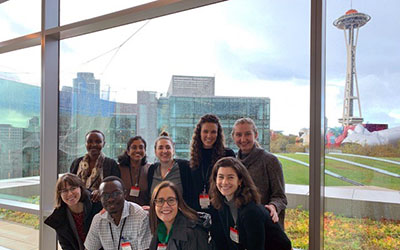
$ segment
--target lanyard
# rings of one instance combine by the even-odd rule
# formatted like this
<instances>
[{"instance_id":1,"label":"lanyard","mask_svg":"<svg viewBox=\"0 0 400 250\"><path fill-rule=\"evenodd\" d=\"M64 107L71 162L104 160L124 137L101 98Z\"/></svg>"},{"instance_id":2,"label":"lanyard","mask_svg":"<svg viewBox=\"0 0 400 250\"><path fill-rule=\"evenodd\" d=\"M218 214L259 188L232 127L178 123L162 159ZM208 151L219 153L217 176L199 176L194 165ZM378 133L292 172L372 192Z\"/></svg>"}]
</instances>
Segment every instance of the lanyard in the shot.
<instances>
[{"instance_id":1,"label":"lanyard","mask_svg":"<svg viewBox=\"0 0 400 250\"><path fill-rule=\"evenodd\" d=\"M175 161L173 162L171 167L168 167L167 171L164 176L165 177L162 177L161 170L161 163L160 166L160 174L163 180L164 180L171 171L175 164Z\"/></svg>"},{"instance_id":2,"label":"lanyard","mask_svg":"<svg viewBox=\"0 0 400 250\"><path fill-rule=\"evenodd\" d=\"M122 236L123 229L126 221L126 217L123 222L123 223L120 233L118 245L118 250L120 249L120 245ZM114 244L114 239L112 231L111 223L109 223L109 226L112 239L113 243L113 247L115 243Z\"/></svg>"},{"instance_id":3,"label":"lanyard","mask_svg":"<svg viewBox=\"0 0 400 250\"><path fill-rule=\"evenodd\" d=\"M139 182L141 173L142 166L139 166L139 171L137 179L137 182L135 184L136 187L139 186ZM129 171L130 175L131 187L133 186L133 179L131 167L132 168L129 164Z\"/></svg>"},{"instance_id":4,"label":"lanyard","mask_svg":"<svg viewBox=\"0 0 400 250\"><path fill-rule=\"evenodd\" d=\"M200 167L201 173L203 184L203 192L206 192L207 188L207 183L208 185L207 178L209 173L210 167L208 166L203 165L205 164L201 164ZM206 168L206 173L204 173L204 168Z\"/></svg>"}]
</instances>

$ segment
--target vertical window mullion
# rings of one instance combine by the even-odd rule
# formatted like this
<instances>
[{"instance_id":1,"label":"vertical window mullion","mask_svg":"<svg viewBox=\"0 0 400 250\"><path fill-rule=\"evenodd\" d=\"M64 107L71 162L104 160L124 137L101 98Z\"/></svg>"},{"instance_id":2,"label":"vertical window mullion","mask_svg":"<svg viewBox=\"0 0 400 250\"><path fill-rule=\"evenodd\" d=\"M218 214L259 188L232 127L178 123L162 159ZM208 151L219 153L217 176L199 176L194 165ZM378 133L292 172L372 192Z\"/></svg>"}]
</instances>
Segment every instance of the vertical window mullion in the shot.
<instances>
[{"instance_id":1,"label":"vertical window mullion","mask_svg":"<svg viewBox=\"0 0 400 250\"><path fill-rule=\"evenodd\" d=\"M324 157L325 111L325 17L325 12L326 0L311 0L311 13L310 62L310 152L309 156L310 168L309 213L309 250L323 249L323 228L324 196Z\"/></svg>"}]
</instances>

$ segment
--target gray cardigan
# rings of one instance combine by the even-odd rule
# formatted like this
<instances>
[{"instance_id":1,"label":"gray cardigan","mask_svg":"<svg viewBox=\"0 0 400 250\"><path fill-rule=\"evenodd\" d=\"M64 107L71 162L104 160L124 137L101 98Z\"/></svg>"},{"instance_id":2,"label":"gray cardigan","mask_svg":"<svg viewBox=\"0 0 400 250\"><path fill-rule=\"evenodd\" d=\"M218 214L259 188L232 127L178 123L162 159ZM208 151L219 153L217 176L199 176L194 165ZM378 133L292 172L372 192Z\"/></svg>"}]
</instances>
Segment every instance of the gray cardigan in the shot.
<instances>
[{"instance_id":1,"label":"gray cardigan","mask_svg":"<svg viewBox=\"0 0 400 250\"><path fill-rule=\"evenodd\" d=\"M237 157L247 168L253 180L261 195L261 204L273 204L276 208L279 215L279 223L283 228L284 218L284 213L287 203L287 198L285 194L285 185L282 168L281 164L277 158L263 149L256 146L254 146L250 153L244 158L240 149Z\"/></svg>"}]
</instances>

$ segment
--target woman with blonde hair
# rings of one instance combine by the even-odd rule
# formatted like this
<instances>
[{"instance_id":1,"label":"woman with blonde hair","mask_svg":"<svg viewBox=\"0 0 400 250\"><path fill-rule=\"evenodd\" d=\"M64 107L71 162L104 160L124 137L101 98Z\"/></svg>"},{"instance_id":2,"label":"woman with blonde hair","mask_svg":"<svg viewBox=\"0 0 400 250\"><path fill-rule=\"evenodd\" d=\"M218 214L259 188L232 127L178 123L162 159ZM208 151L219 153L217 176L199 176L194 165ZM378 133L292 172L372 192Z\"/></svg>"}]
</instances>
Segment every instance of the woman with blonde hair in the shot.
<instances>
[{"instance_id":1,"label":"woman with blonde hair","mask_svg":"<svg viewBox=\"0 0 400 250\"><path fill-rule=\"evenodd\" d=\"M247 169L261 195L261 203L269 210L273 222L278 222L284 229L284 220L285 210L287 203L287 199L285 193L285 183L281 164L277 158L260 147L257 141L258 133L255 122L250 118L239 118L234 124L232 132L232 137L239 150L237 157Z\"/></svg>"},{"instance_id":2,"label":"woman with blonde hair","mask_svg":"<svg viewBox=\"0 0 400 250\"><path fill-rule=\"evenodd\" d=\"M60 177L56 183L55 200L55 208L52 214L46 219L44 223L53 228L56 232L58 237L59 243L63 249L74 250L84 250L84 242L93 218L102 208L100 203L92 203L90 199L90 192L85 188L83 183L79 177L74 174L68 173Z\"/></svg>"},{"instance_id":3,"label":"woman with blonde hair","mask_svg":"<svg viewBox=\"0 0 400 250\"><path fill-rule=\"evenodd\" d=\"M279 224L273 223L271 218L266 209L260 203L260 196L254 183L249 173L246 168L238 159L231 157L225 157L216 162L213 168L210 180L210 189L211 203L218 211L222 228L221 236L217 239L224 239L224 242L219 242L218 245L225 245L224 249L235 250L262 250L266 249L271 250L286 250L291 249L291 243Z\"/></svg>"},{"instance_id":4,"label":"woman with blonde hair","mask_svg":"<svg viewBox=\"0 0 400 250\"><path fill-rule=\"evenodd\" d=\"M149 215L150 223L150 227L153 237L150 246L150 250L158 250L162 249L169 250L189 250L198 249L205 250L210 249L208 242L208 236L207 229L210 225L210 216L202 212L201 217L185 203L179 190L176 185L169 181L164 181L155 187L151 199Z\"/></svg>"}]
</instances>

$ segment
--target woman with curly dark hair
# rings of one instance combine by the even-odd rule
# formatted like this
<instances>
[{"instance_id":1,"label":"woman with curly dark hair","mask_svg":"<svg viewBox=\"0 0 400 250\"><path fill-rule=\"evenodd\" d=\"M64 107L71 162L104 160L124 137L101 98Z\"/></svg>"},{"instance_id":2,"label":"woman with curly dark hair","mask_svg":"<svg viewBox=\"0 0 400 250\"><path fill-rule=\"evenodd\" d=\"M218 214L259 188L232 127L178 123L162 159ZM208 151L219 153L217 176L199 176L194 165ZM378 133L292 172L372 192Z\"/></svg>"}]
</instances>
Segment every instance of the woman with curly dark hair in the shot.
<instances>
[{"instance_id":1,"label":"woman with curly dark hair","mask_svg":"<svg viewBox=\"0 0 400 250\"><path fill-rule=\"evenodd\" d=\"M225 157L217 161L213 168L210 180L210 189L211 203L218 211L219 216L222 229L219 233L218 239L224 242L218 242L218 245L223 245L225 249L234 250L238 249L257 250L271 249L282 250L291 249L291 243L280 225L273 222L268 212L260 203L260 195L249 173L244 165L238 159L231 157Z\"/></svg>"},{"instance_id":2,"label":"woman with curly dark hair","mask_svg":"<svg viewBox=\"0 0 400 250\"><path fill-rule=\"evenodd\" d=\"M146 141L140 136L136 136L129 139L127 143L127 147L124 153L118 157L119 168L121 173L121 178L125 184L126 194L126 200L137 203L141 206L147 206L144 208L147 208L149 204L150 193L149 193L147 181L147 175L150 164L147 162L146 151Z\"/></svg>"},{"instance_id":3,"label":"woman with curly dark hair","mask_svg":"<svg viewBox=\"0 0 400 250\"><path fill-rule=\"evenodd\" d=\"M230 148L225 148L224 135L223 130L218 117L212 114L206 114L201 117L194 130L191 143L191 149L190 153L191 157L190 162L190 167L192 168L193 190L193 200L194 204L190 204L195 210L199 211L204 210L209 208L210 202L208 194L209 188L209 180L211 173L212 167L217 160L225 156L230 156L235 157L234 153Z\"/></svg>"}]
</instances>

